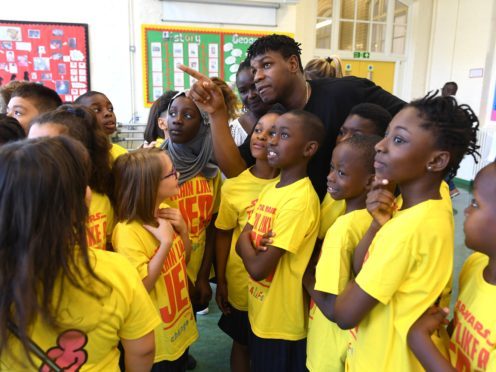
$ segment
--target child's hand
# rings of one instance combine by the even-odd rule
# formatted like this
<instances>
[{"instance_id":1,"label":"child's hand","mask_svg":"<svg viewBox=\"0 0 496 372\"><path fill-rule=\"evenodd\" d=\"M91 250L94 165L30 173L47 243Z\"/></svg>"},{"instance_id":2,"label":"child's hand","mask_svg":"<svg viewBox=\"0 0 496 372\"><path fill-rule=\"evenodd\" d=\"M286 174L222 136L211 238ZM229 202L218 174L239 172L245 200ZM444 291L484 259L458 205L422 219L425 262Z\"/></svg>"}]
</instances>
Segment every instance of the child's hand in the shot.
<instances>
[{"instance_id":1,"label":"child's hand","mask_svg":"<svg viewBox=\"0 0 496 372\"><path fill-rule=\"evenodd\" d=\"M146 142L144 142L142 147L145 148L151 148L155 147L156 143L156 141L148 142L144 141Z\"/></svg>"},{"instance_id":2,"label":"child's hand","mask_svg":"<svg viewBox=\"0 0 496 372\"><path fill-rule=\"evenodd\" d=\"M143 225L145 228L147 230L160 242L161 246L170 246L172 243L174 234L174 230L170 222L162 218L157 218L158 225L157 227L149 225Z\"/></svg>"},{"instance_id":3,"label":"child's hand","mask_svg":"<svg viewBox=\"0 0 496 372\"><path fill-rule=\"evenodd\" d=\"M227 283L223 282L218 282L217 284L216 295L216 301L219 308L222 312L224 315L230 314L231 310L231 306L228 301L228 294Z\"/></svg>"},{"instance_id":4,"label":"child's hand","mask_svg":"<svg viewBox=\"0 0 496 372\"><path fill-rule=\"evenodd\" d=\"M254 244L253 243L253 248L257 251L266 251L269 244L270 245L271 245L273 241L271 238L275 236L277 234L271 230L264 234L260 240L259 244L258 246Z\"/></svg>"},{"instance_id":5,"label":"child's hand","mask_svg":"<svg viewBox=\"0 0 496 372\"><path fill-rule=\"evenodd\" d=\"M435 331L439 330L443 325L446 325L450 322L446 318L449 313L449 308L442 308L435 306L428 309L411 327L409 331L408 337L412 338L432 335Z\"/></svg>"},{"instance_id":6,"label":"child's hand","mask_svg":"<svg viewBox=\"0 0 496 372\"><path fill-rule=\"evenodd\" d=\"M203 279L197 278L197 280L195 284L195 290L198 300L198 304L204 305L208 306L209 301L210 302L212 295L212 290L209 283L208 279Z\"/></svg>"},{"instance_id":7,"label":"child's hand","mask_svg":"<svg viewBox=\"0 0 496 372\"><path fill-rule=\"evenodd\" d=\"M391 217L396 207L394 193L393 195L394 185L390 184L388 180L384 179L379 179L376 177L369 192L368 192L366 201L367 209L374 219L375 222L381 226L385 224Z\"/></svg>"},{"instance_id":8,"label":"child's hand","mask_svg":"<svg viewBox=\"0 0 496 372\"><path fill-rule=\"evenodd\" d=\"M158 210L158 217L167 220L173 227L177 234L183 236L187 236L188 232L186 223L179 210L175 208L162 208Z\"/></svg>"},{"instance_id":9,"label":"child's hand","mask_svg":"<svg viewBox=\"0 0 496 372\"><path fill-rule=\"evenodd\" d=\"M200 110L209 114L213 114L222 110L227 110L222 92L219 87L206 76L193 69L183 65L179 64L178 68L184 72L197 80L187 93L187 97L192 99Z\"/></svg>"}]
</instances>

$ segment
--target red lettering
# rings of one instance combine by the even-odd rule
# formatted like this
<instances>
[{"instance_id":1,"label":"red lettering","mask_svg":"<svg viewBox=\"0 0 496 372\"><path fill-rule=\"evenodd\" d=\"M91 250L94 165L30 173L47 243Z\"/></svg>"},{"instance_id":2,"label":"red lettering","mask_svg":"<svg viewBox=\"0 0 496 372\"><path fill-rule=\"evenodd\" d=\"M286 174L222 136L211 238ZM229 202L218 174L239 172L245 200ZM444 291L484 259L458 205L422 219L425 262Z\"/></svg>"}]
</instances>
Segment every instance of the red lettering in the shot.
<instances>
[{"instance_id":1,"label":"red lettering","mask_svg":"<svg viewBox=\"0 0 496 372\"><path fill-rule=\"evenodd\" d=\"M187 290L183 290L188 287L185 279L179 277L184 276L183 266L179 263L163 276L166 287L169 306L165 306L160 309L161 316L164 323L170 323L174 320L176 316L184 307L188 305L188 297Z\"/></svg>"},{"instance_id":2,"label":"red lettering","mask_svg":"<svg viewBox=\"0 0 496 372\"><path fill-rule=\"evenodd\" d=\"M207 227L210 221L213 201L213 197L210 193L206 195L199 195L198 198L198 203L199 217L202 224L201 228L202 230Z\"/></svg>"},{"instance_id":3,"label":"red lettering","mask_svg":"<svg viewBox=\"0 0 496 372\"><path fill-rule=\"evenodd\" d=\"M487 365L489 358L490 354L488 350L484 348L482 348L480 352L478 357L477 364L479 369L485 371L487 367Z\"/></svg>"},{"instance_id":4,"label":"red lettering","mask_svg":"<svg viewBox=\"0 0 496 372\"><path fill-rule=\"evenodd\" d=\"M470 370L470 362L468 358L466 357L460 348L458 348L457 351L457 359L456 368L458 372L469 372Z\"/></svg>"}]
</instances>

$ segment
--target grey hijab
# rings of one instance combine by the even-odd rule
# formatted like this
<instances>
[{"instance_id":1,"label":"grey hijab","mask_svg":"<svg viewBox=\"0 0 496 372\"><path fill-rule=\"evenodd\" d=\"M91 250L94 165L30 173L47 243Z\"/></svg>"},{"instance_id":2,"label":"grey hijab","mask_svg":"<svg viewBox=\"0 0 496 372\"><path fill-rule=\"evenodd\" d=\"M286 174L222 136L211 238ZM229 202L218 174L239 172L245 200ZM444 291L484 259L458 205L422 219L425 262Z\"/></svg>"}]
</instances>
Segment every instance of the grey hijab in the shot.
<instances>
[{"instance_id":1,"label":"grey hijab","mask_svg":"<svg viewBox=\"0 0 496 372\"><path fill-rule=\"evenodd\" d=\"M169 137L161 146L161 148L167 150L176 169L180 173L178 181L180 185L192 178L201 173L205 177L210 179L217 176L218 168L214 162L213 155L213 145L211 137L210 124L206 113L201 112L202 119L202 123L195 137L190 142L183 144L173 143ZM172 98L169 104L167 111L169 111L171 105L174 100L181 96L186 96L185 92L181 91Z\"/></svg>"}]
</instances>

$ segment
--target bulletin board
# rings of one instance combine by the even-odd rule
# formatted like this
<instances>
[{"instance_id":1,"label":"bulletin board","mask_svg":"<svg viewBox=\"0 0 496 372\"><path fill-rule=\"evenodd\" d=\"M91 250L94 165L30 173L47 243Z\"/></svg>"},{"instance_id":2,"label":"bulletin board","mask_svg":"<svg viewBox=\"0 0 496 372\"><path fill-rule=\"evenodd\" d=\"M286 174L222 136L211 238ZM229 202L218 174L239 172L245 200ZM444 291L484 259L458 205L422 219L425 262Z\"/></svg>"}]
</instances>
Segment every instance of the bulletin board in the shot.
<instances>
[{"instance_id":1,"label":"bulletin board","mask_svg":"<svg viewBox=\"0 0 496 372\"><path fill-rule=\"evenodd\" d=\"M210 77L218 77L229 83L234 83L236 73L240 63L246 58L246 50L257 38L274 32L247 31L206 28L196 28L149 25L143 25L142 30L143 44L143 74L145 106L149 107L164 91L189 89L195 80L176 68L176 64L184 64Z\"/></svg>"},{"instance_id":2,"label":"bulletin board","mask_svg":"<svg viewBox=\"0 0 496 372\"><path fill-rule=\"evenodd\" d=\"M88 44L88 24L78 24L42 22L28 22L0 20L0 85L6 84L12 80L27 80L40 83L55 90L64 102L72 102L80 95L90 89L89 51Z\"/></svg>"}]
</instances>

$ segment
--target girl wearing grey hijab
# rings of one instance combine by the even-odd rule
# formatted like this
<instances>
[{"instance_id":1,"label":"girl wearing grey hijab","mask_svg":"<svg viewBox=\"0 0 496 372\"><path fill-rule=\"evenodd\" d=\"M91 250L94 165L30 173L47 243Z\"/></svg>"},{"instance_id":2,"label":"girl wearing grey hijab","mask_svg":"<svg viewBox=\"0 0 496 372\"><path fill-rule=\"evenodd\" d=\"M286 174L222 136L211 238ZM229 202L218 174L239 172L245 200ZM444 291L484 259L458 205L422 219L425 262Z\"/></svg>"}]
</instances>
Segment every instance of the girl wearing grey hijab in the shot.
<instances>
[{"instance_id":1,"label":"girl wearing grey hijab","mask_svg":"<svg viewBox=\"0 0 496 372\"><path fill-rule=\"evenodd\" d=\"M168 152L179 175L179 182L180 190L179 195L168 200L167 204L180 210L188 229L188 234L192 244L192 252L187 267L191 300L195 312L207 308L212 294L209 283L209 279L213 256L214 227L212 221L220 203L220 190L221 182L220 171L213 161L213 147L208 117L200 111L192 100L186 96L185 92L180 92L171 99L168 107L167 122L169 137L161 147Z\"/></svg>"},{"instance_id":2,"label":"girl wearing grey hijab","mask_svg":"<svg viewBox=\"0 0 496 372\"><path fill-rule=\"evenodd\" d=\"M186 97L185 91L181 91L174 96L169 103L167 120L170 138L165 141L162 148L168 151L179 175L179 185L194 177L200 173L210 179L215 177L218 172L218 168L213 162L213 147L211 137L210 125L208 119L208 115L200 112L192 100ZM175 104L176 100L187 102L189 104Z\"/></svg>"}]
</instances>

